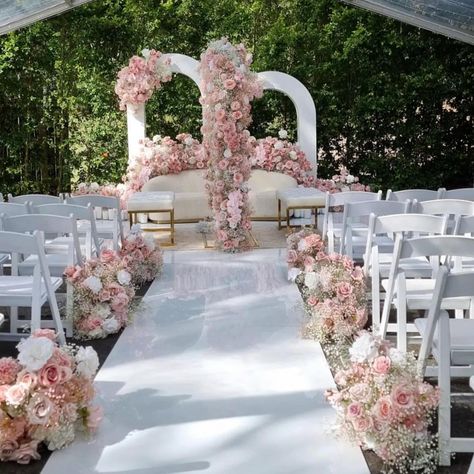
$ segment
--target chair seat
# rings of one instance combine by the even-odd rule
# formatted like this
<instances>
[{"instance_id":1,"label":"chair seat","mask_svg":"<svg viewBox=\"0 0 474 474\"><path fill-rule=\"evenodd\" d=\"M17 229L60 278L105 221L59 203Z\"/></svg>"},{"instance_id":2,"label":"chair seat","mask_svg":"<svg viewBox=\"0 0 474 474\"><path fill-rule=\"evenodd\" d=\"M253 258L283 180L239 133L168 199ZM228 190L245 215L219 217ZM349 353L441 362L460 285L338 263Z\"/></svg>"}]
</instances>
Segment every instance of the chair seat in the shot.
<instances>
[{"instance_id":1,"label":"chair seat","mask_svg":"<svg viewBox=\"0 0 474 474\"><path fill-rule=\"evenodd\" d=\"M65 236L61 237L58 237L47 242L45 246L45 251L49 254L63 253L67 251L68 246L72 244L73 240L72 237ZM86 254L86 237L79 237L79 242L81 246L81 250L83 254ZM102 247L105 239L99 238L99 245ZM93 240L91 244L94 244Z\"/></svg>"},{"instance_id":2,"label":"chair seat","mask_svg":"<svg viewBox=\"0 0 474 474\"><path fill-rule=\"evenodd\" d=\"M469 365L474 364L474 319L450 319L449 321L451 344L450 342L451 352L451 365ZM415 325L419 332L424 337L426 330L427 318L419 318L415 320ZM436 360L438 360L439 347L438 332L438 328L437 326L433 339L433 354Z\"/></svg>"},{"instance_id":3,"label":"chair seat","mask_svg":"<svg viewBox=\"0 0 474 474\"><path fill-rule=\"evenodd\" d=\"M430 278L420 279L406 279L406 305L409 310L429 310L432 301L435 283L435 280ZM454 310L458 309L463 310L470 310L470 298L446 298L442 300L441 309L446 310ZM387 291L388 285L388 279L382 279L382 286L386 292ZM398 308L398 298L394 298L393 303ZM397 293L395 288L395 294Z\"/></svg>"},{"instance_id":4,"label":"chair seat","mask_svg":"<svg viewBox=\"0 0 474 474\"><path fill-rule=\"evenodd\" d=\"M432 267L425 257L417 257L413 258L403 259L400 264L400 267L407 276L415 278L429 278L432 274ZM382 277L388 277L389 275L393 257L391 253L381 253L379 256L379 272Z\"/></svg>"},{"instance_id":5,"label":"chair seat","mask_svg":"<svg viewBox=\"0 0 474 474\"><path fill-rule=\"evenodd\" d=\"M55 253L50 254L46 254L46 262L49 268L51 276L62 277L63 274L66 267L70 265L69 257L67 254ZM35 255L31 255L18 265L18 270L20 275L32 275L34 267L38 264L38 257Z\"/></svg>"},{"instance_id":6,"label":"chair seat","mask_svg":"<svg viewBox=\"0 0 474 474\"><path fill-rule=\"evenodd\" d=\"M31 305L33 288L33 276L0 276L0 305L5 306L27 306ZM46 288L42 280L40 299L42 305L47 301L47 295ZM62 278L52 277L51 282L55 292L62 284Z\"/></svg>"}]
</instances>

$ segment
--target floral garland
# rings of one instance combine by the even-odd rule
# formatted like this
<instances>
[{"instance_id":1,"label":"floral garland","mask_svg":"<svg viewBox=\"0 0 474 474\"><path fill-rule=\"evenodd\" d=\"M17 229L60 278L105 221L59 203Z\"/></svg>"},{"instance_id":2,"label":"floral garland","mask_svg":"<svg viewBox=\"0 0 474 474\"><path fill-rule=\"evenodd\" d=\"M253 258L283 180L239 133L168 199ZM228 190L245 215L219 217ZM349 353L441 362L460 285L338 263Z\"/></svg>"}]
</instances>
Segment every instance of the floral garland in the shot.
<instances>
[{"instance_id":1,"label":"floral garland","mask_svg":"<svg viewBox=\"0 0 474 474\"><path fill-rule=\"evenodd\" d=\"M439 401L439 391L419 377L417 361L412 353L403 353L396 349L390 347L390 343L364 331L357 338L350 349L350 364L348 368L338 371L334 377L340 390L328 390L326 394L328 400L337 412L337 431L345 438L365 449L372 449L382 459L386 466L386 471L406 474L413 472L431 473L437 469L437 445L436 436L432 435L428 430Z\"/></svg>"},{"instance_id":2,"label":"floral garland","mask_svg":"<svg viewBox=\"0 0 474 474\"><path fill-rule=\"evenodd\" d=\"M159 89L162 83L170 81L172 77L172 73L170 67L170 59L163 55L160 51L144 49L142 52L143 57L137 56L133 56L130 60L128 65L119 71L115 89L116 94L120 97L120 109L125 110L128 105L135 105L144 103L149 100L154 91Z\"/></svg>"},{"instance_id":3,"label":"floral garland","mask_svg":"<svg viewBox=\"0 0 474 474\"><path fill-rule=\"evenodd\" d=\"M135 293L132 283L132 276L127 270L124 262L116 252L111 250L103 250L98 258L89 259L81 266L68 267L65 271L67 282L72 285L74 291L73 314L74 329L78 338L89 339L103 338L118 331L127 325L129 321L131 304Z\"/></svg>"},{"instance_id":4,"label":"floral garland","mask_svg":"<svg viewBox=\"0 0 474 474\"><path fill-rule=\"evenodd\" d=\"M237 251L245 245L247 231L251 229L247 182L250 176L251 166L250 162L251 146L250 134L247 129L251 121L251 100L262 95L263 90L256 74L249 71L252 59L242 44L234 46L225 38L211 43L201 57L202 96L200 101L203 107L203 144L209 156L209 165L206 177L210 206L214 214L216 229L216 246L227 251Z\"/></svg>"},{"instance_id":5,"label":"floral garland","mask_svg":"<svg viewBox=\"0 0 474 474\"><path fill-rule=\"evenodd\" d=\"M145 237L138 225L133 225L129 234L122 243L122 247L119 253L126 270L132 275L132 282L135 286L139 286L156 278L161 272L163 264L163 255L159 245L155 244L154 238L150 236Z\"/></svg>"},{"instance_id":6,"label":"floral garland","mask_svg":"<svg viewBox=\"0 0 474 474\"><path fill-rule=\"evenodd\" d=\"M319 254L324 251L324 242L319 234L315 233L314 229L307 227L298 232L290 234L287 239L287 252L288 274L288 279L291 281L295 281L296 277L305 270L311 268Z\"/></svg>"},{"instance_id":7,"label":"floral garland","mask_svg":"<svg viewBox=\"0 0 474 474\"><path fill-rule=\"evenodd\" d=\"M51 330L44 329L36 331L17 345L19 352L17 359L9 357L0 358L0 461L11 461L27 465L31 460L39 460L38 446L44 443L49 450L61 449L71 443L79 432L92 433L96 431L102 417L101 409L92 405L94 394L93 380L99 365L97 353L90 347L80 347L69 345L59 346L56 340L56 333Z\"/></svg>"}]
</instances>

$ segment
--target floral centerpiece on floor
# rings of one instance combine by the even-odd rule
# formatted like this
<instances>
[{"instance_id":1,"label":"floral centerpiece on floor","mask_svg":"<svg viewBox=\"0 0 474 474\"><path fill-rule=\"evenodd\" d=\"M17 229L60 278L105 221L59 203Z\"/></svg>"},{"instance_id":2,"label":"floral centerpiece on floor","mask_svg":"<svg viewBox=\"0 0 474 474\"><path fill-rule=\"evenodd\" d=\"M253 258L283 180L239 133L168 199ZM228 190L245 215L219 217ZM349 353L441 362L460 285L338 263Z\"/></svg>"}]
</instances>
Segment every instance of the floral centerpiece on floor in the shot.
<instances>
[{"instance_id":1,"label":"floral centerpiece on floor","mask_svg":"<svg viewBox=\"0 0 474 474\"><path fill-rule=\"evenodd\" d=\"M119 254L126 269L132 275L132 285L139 286L146 282L154 280L161 272L163 264L163 255L160 246L156 244L152 235L145 236L138 225L133 225L129 234L122 243L122 247Z\"/></svg>"},{"instance_id":2,"label":"floral centerpiece on floor","mask_svg":"<svg viewBox=\"0 0 474 474\"><path fill-rule=\"evenodd\" d=\"M428 430L439 399L439 391L419 377L417 363L413 353L404 353L390 346L389 342L376 337L368 332L362 332L350 348L351 363L348 368L339 371L334 378L340 390L329 390L326 397L336 410L338 422L335 429L340 435L364 449L372 449L386 464L385 472L398 472L404 474L415 472L427 474L435 471L437 463L437 440Z\"/></svg>"},{"instance_id":3,"label":"floral centerpiece on floor","mask_svg":"<svg viewBox=\"0 0 474 474\"><path fill-rule=\"evenodd\" d=\"M134 56L129 60L129 65L120 70L118 74L118 79L114 90L120 99L120 109L125 110L128 105L135 105L144 103L150 98L154 91L160 88L162 83L170 81L172 77L172 73L170 67L170 59L164 56L160 51L144 49L141 56Z\"/></svg>"},{"instance_id":4,"label":"floral centerpiece on floor","mask_svg":"<svg viewBox=\"0 0 474 474\"><path fill-rule=\"evenodd\" d=\"M362 269L346 256L335 254L329 255L321 252L316 256L312 268L305 268L303 296L305 301L308 317L304 332L306 337L312 337L323 343L333 343L337 346L350 344L353 338L365 325L367 321L366 284Z\"/></svg>"},{"instance_id":5,"label":"floral centerpiece on floor","mask_svg":"<svg viewBox=\"0 0 474 474\"><path fill-rule=\"evenodd\" d=\"M307 269L312 269L312 267L318 254L324 251L324 243L321 237L314 229L307 227L297 232L290 234L287 239L287 252L288 274L288 279L294 282L297 276Z\"/></svg>"},{"instance_id":6,"label":"floral centerpiece on floor","mask_svg":"<svg viewBox=\"0 0 474 474\"><path fill-rule=\"evenodd\" d=\"M206 186L209 196L209 203L213 213L216 226L216 247L228 251L237 251L244 246L247 239L247 231L251 229L247 182L250 176L251 167L250 158L252 151L252 143L247 128L251 121L251 100L262 95L263 90L256 74L249 71L252 59L242 44L234 46L225 38L209 43L208 49L202 54L200 69L202 80L201 86L202 94L200 101L203 107L203 144L209 155L209 163Z\"/></svg>"},{"instance_id":7,"label":"floral centerpiece on floor","mask_svg":"<svg viewBox=\"0 0 474 474\"><path fill-rule=\"evenodd\" d=\"M122 259L114 250L103 250L98 258L89 259L81 266L68 267L65 271L68 284L72 285L74 294L73 300L73 319L75 332L79 338L88 339L102 338L117 332L128 324L130 318L131 306L135 292L132 283L132 277Z\"/></svg>"},{"instance_id":8,"label":"floral centerpiece on floor","mask_svg":"<svg viewBox=\"0 0 474 474\"><path fill-rule=\"evenodd\" d=\"M50 451L60 449L73 442L78 433L92 433L96 431L101 418L101 408L93 406L94 391L93 382L99 363L96 352L90 347L78 347L69 345L59 346L56 341L56 332L45 329L36 331L28 338L21 341L17 346L19 351L17 359L9 357L0 359L0 461L11 461L27 465L30 461L41 459L37 449L43 442Z\"/></svg>"}]
</instances>

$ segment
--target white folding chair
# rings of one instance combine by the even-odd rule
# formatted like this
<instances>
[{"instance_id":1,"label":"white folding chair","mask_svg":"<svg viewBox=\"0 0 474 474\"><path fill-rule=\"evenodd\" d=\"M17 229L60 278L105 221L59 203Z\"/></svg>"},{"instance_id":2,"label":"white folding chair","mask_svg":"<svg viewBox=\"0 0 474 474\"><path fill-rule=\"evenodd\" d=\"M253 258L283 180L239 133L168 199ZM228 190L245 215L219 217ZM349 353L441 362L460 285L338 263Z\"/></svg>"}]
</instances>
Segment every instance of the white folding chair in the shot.
<instances>
[{"instance_id":1,"label":"white folding chair","mask_svg":"<svg viewBox=\"0 0 474 474\"><path fill-rule=\"evenodd\" d=\"M448 222L448 233L453 233L454 229L455 221L459 216L470 216L474 215L474 202L460 199L441 199L437 200L420 202L414 202L412 208L413 212L436 215L448 215L450 218Z\"/></svg>"},{"instance_id":2,"label":"white folding chair","mask_svg":"<svg viewBox=\"0 0 474 474\"><path fill-rule=\"evenodd\" d=\"M10 232L0 231L0 251L10 254L13 262L12 275L0 275L0 306L31 307L31 330L33 331L42 327L54 327L58 333L60 344L66 343L61 319L56 299L55 292L62 283L62 279L57 277L51 277L42 247L42 239L39 233L35 232L31 235ZM18 276L15 265L20 254L27 255L36 255L37 263L34 268L32 276ZM41 321L41 307L48 301L52 313L53 321ZM1 340L22 336L18 332L18 321L14 321L9 333L0 335Z\"/></svg>"},{"instance_id":3,"label":"white folding chair","mask_svg":"<svg viewBox=\"0 0 474 474\"><path fill-rule=\"evenodd\" d=\"M435 190L423 189L409 189L397 191L388 190L386 196L386 200L391 201L398 201L402 202L408 200L416 200L419 202L440 199L443 194L444 189L440 188L436 192Z\"/></svg>"},{"instance_id":4,"label":"white folding chair","mask_svg":"<svg viewBox=\"0 0 474 474\"><path fill-rule=\"evenodd\" d=\"M363 225L368 228L369 216L374 213L377 216L383 216L393 214L404 214L410 211L411 202L408 200L404 202L386 201L373 201L347 202L344 206L339 253L349 256L351 258L362 258L364 252L366 248L368 234L360 231ZM393 241L385 236L383 237L375 236L376 245L393 250ZM359 229L359 233L354 233L353 228Z\"/></svg>"},{"instance_id":5,"label":"white folding chair","mask_svg":"<svg viewBox=\"0 0 474 474\"><path fill-rule=\"evenodd\" d=\"M441 259L448 257L459 257L464 256L464 248L469 248L470 242L474 242L473 238L448 235L420 237L404 240L400 234L396 236L392 263L388 280L382 280L382 285L386 291L386 297L384 303L380 331L381 336L386 337L390 310L393 304L397 312L396 324L397 332L397 347L403 351L407 351L407 310L414 311L427 311L430 307L435 285L435 277L441 265ZM426 257L431 259L433 266L433 273L431 278L415 278L407 279L399 260L417 257ZM451 299L443 302L443 310L457 310L462 313L472 310L469 299Z\"/></svg>"},{"instance_id":6,"label":"white folding chair","mask_svg":"<svg viewBox=\"0 0 474 474\"><path fill-rule=\"evenodd\" d=\"M122 241L124 237L123 226L121 215L120 201L118 197L97 195L82 195L80 196L71 196L66 198L66 203L82 206L86 206L89 204L99 212L96 215L96 224L99 237L106 239L112 239L115 251L119 249L119 240ZM107 209L109 217L108 220L102 218L102 211Z\"/></svg>"},{"instance_id":7,"label":"white folding chair","mask_svg":"<svg viewBox=\"0 0 474 474\"><path fill-rule=\"evenodd\" d=\"M332 254L335 250L335 240L341 238L342 230L342 212L338 211L334 213L334 208L338 208L342 207L348 202L356 202L376 200L381 200L382 194L382 190L376 193L372 192L354 191L344 192L331 194L327 191L326 196L325 208L322 213L323 223L323 228L322 237L328 240L328 251ZM353 233L357 233L360 231L366 231L368 225L365 225L360 228L353 227L352 229ZM337 222L339 216L340 222Z\"/></svg>"},{"instance_id":8,"label":"white folding chair","mask_svg":"<svg viewBox=\"0 0 474 474\"><path fill-rule=\"evenodd\" d=\"M442 197L442 198L447 199L459 199L463 200L474 201L474 188L457 188L459 189L445 190L445 191Z\"/></svg>"},{"instance_id":9,"label":"white folding chair","mask_svg":"<svg viewBox=\"0 0 474 474\"><path fill-rule=\"evenodd\" d=\"M474 237L474 216L458 216L455 223L454 232L455 235ZM453 264L454 270L458 271L474 269L474 258L468 258L458 258L454 259Z\"/></svg>"},{"instance_id":10,"label":"white folding chair","mask_svg":"<svg viewBox=\"0 0 474 474\"><path fill-rule=\"evenodd\" d=\"M62 203L64 204L47 204L33 207L33 210L39 214L55 215L68 217L73 215L76 220L78 225L85 231L85 237L80 239L81 249L87 258L91 258L93 251L98 257L101 247L101 242L98 236L94 211L91 205L81 206ZM64 247L71 244L71 237L62 236L54 239L46 243L46 251L50 253L64 252Z\"/></svg>"},{"instance_id":11,"label":"white folding chair","mask_svg":"<svg viewBox=\"0 0 474 474\"><path fill-rule=\"evenodd\" d=\"M372 322L375 331L380 328L380 303L381 299L380 288L381 278L388 278L393 257L393 248L388 251L378 246L376 237L381 235L394 241L396 235L401 235L402 238L417 237L429 235L442 235L446 234L447 217L408 213L410 214L397 214L382 216L371 215L369 221L368 236L364 259L364 273L371 278ZM430 278L433 271L433 265L424 257L417 257L400 260L400 267L407 278ZM393 325L388 324L388 331L397 329ZM407 325L407 329L410 333L411 325Z\"/></svg>"},{"instance_id":12,"label":"white folding chair","mask_svg":"<svg viewBox=\"0 0 474 474\"><path fill-rule=\"evenodd\" d=\"M59 203L63 202L59 196L55 196L43 194L30 194L15 196L8 194L8 203L18 203L23 204L30 203L33 205L50 204L55 203Z\"/></svg>"},{"instance_id":13,"label":"white folding chair","mask_svg":"<svg viewBox=\"0 0 474 474\"><path fill-rule=\"evenodd\" d=\"M474 452L474 438L456 438L451 436L451 377L460 375L457 369L465 376L474 375L474 319L450 319L448 313L444 308L448 300L461 299L474 300L474 272L450 273L447 267L441 267L438 272L429 311L427 318L417 319L415 323L423 337L419 357L420 369L422 374L426 372L427 358L432 354L437 364L438 385L440 389L440 399L438 411L438 427L440 458L440 465L450 466L452 452ZM474 257L474 238L464 238L461 252L467 256Z\"/></svg>"}]
</instances>

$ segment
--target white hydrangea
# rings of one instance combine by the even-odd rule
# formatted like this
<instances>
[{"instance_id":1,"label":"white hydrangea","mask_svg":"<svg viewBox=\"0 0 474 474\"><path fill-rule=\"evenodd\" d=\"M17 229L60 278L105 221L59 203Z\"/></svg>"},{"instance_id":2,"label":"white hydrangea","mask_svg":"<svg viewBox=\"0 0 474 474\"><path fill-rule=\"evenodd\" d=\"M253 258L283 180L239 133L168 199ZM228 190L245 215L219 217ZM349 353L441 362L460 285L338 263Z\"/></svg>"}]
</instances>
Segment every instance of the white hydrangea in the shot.
<instances>
[{"instance_id":1,"label":"white hydrangea","mask_svg":"<svg viewBox=\"0 0 474 474\"><path fill-rule=\"evenodd\" d=\"M392 363L396 365L400 365L404 364L406 358L404 353L399 350L395 348L391 348L389 349L389 353L388 355L391 360Z\"/></svg>"},{"instance_id":2,"label":"white hydrangea","mask_svg":"<svg viewBox=\"0 0 474 474\"><path fill-rule=\"evenodd\" d=\"M350 355L353 362L360 362L360 363L368 361L374 358L378 355L378 348L377 343L373 335L368 332L363 332L354 342L352 346L349 350Z\"/></svg>"},{"instance_id":3,"label":"white hydrangea","mask_svg":"<svg viewBox=\"0 0 474 474\"><path fill-rule=\"evenodd\" d=\"M131 276L129 272L125 270L119 270L117 274L117 281L122 285L129 285L131 281Z\"/></svg>"},{"instance_id":4,"label":"white hydrangea","mask_svg":"<svg viewBox=\"0 0 474 474\"><path fill-rule=\"evenodd\" d=\"M311 290L315 289L318 283L318 275L314 272L309 272L305 273L305 278L304 282L305 286L307 286L309 290Z\"/></svg>"},{"instance_id":5,"label":"white hydrangea","mask_svg":"<svg viewBox=\"0 0 474 474\"><path fill-rule=\"evenodd\" d=\"M284 140L288 138L288 132L284 129L280 129L278 133L279 138Z\"/></svg>"},{"instance_id":6,"label":"white hydrangea","mask_svg":"<svg viewBox=\"0 0 474 474\"><path fill-rule=\"evenodd\" d=\"M80 374L89 379L93 378L97 371L99 366L99 361L97 353L92 347L88 346L84 347L80 347L76 355L76 371Z\"/></svg>"},{"instance_id":7,"label":"white hydrangea","mask_svg":"<svg viewBox=\"0 0 474 474\"><path fill-rule=\"evenodd\" d=\"M94 182L90 184L90 188L92 192L98 192L100 188L99 184L96 182Z\"/></svg>"},{"instance_id":8,"label":"white hydrangea","mask_svg":"<svg viewBox=\"0 0 474 474\"><path fill-rule=\"evenodd\" d=\"M351 184L355 182L355 178L354 176L349 174L350 175L347 175L346 179L346 183Z\"/></svg>"},{"instance_id":9,"label":"white hydrangea","mask_svg":"<svg viewBox=\"0 0 474 474\"><path fill-rule=\"evenodd\" d=\"M93 275L90 276L84 280L83 284L88 288L94 293L96 294L100 292L103 286L101 280L97 277Z\"/></svg>"},{"instance_id":10,"label":"white hydrangea","mask_svg":"<svg viewBox=\"0 0 474 474\"><path fill-rule=\"evenodd\" d=\"M61 449L65 447L73 442L75 437L74 424L70 423L65 423L63 424L59 424L57 429L53 430L47 430L47 434L46 443L49 450L53 451Z\"/></svg>"},{"instance_id":11,"label":"white hydrangea","mask_svg":"<svg viewBox=\"0 0 474 474\"><path fill-rule=\"evenodd\" d=\"M94 308L94 314L99 318L103 320L105 320L110 314L110 305L105 303L97 304Z\"/></svg>"},{"instance_id":12,"label":"white hydrangea","mask_svg":"<svg viewBox=\"0 0 474 474\"><path fill-rule=\"evenodd\" d=\"M109 318L105 320L104 320L102 324L102 328L106 334L110 334L115 333L117 332L119 328L119 324L117 320L114 318Z\"/></svg>"},{"instance_id":13,"label":"white hydrangea","mask_svg":"<svg viewBox=\"0 0 474 474\"><path fill-rule=\"evenodd\" d=\"M54 343L49 339L45 337L29 337L29 338L22 340L17 346L19 352L18 357L18 361L29 371L35 371L41 369L50 358L52 356L54 349Z\"/></svg>"},{"instance_id":14,"label":"white hydrangea","mask_svg":"<svg viewBox=\"0 0 474 474\"><path fill-rule=\"evenodd\" d=\"M226 158L230 158L232 157L232 153L230 149L225 149L224 153L224 157Z\"/></svg>"}]
</instances>

